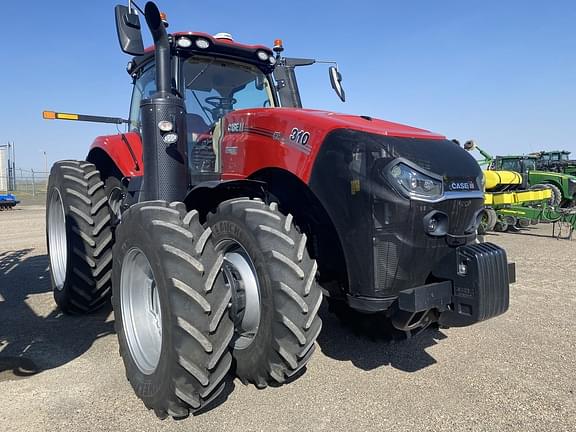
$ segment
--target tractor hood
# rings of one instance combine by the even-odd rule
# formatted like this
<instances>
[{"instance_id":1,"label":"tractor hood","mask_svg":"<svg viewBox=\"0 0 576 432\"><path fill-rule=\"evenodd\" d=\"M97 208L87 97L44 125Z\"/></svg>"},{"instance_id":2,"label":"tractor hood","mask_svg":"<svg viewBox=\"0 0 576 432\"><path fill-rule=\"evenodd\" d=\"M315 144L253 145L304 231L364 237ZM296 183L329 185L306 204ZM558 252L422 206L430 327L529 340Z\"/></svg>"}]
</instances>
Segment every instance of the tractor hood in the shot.
<instances>
[{"instance_id":1,"label":"tractor hood","mask_svg":"<svg viewBox=\"0 0 576 432\"><path fill-rule=\"evenodd\" d=\"M386 121L367 116L350 115L318 110L286 108L268 108L264 109L249 109L233 111L226 116L227 124L233 124L238 128L249 128L253 127L271 130L282 135L291 133L294 128L310 133L311 141L322 141L329 132L338 129L350 129L378 135L442 140L444 136L422 129L412 127L393 122Z\"/></svg>"},{"instance_id":2,"label":"tractor hood","mask_svg":"<svg viewBox=\"0 0 576 432\"><path fill-rule=\"evenodd\" d=\"M430 131L370 117L336 113L327 111L300 109L280 109L281 113L277 117L287 122L288 139L293 138L298 142L298 133L308 131L310 135L311 154L316 154L322 147L325 151L334 147L349 154L345 157L352 158L354 152L381 152L380 158L391 159L403 158L421 167L446 179L477 179L483 175L477 163L470 154L445 137ZM292 131L298 131L295 137ZM475 185L481 189L480 184Z\"/></svg>"},{"instance_id":3,"label":"tractor hood","mask_svg":"<svg viewBox=\"0 0 576 432\"><path fill-rule=\"evenodd\" d=\"M226 115L224 123L224 132L227 137L224 141L224 178L239 178L240 174L249 175L264 167L279 167L293 172L305 182L308 182L317 157L324 147L338 146L338 152L345 152L348 158L354 153L356 144L360 144L367 150L384 151L381 157L390 158L404 158L440 176L454 178L475 178L482 175L477 163L468 153L443 136L426 130L364 116L349 115L317 110L286 108L255 109L237 110ZM253 159L241 160L236 156L253 150L259 155ZM280 145L270 145L270 139Z\"/></svg>"},{"instance_id":4,"label":"tractor hood","mask_svg":"<svg viewBox=\"0 0 576 432\"><path fill-rule=\"evenodd\" d=\"M434 139L445 139L444 136L422 129L408 126L393 122L386 121L367 116L344 114L327 111L304 109L280 108L279 110L283 111L282 116L287 114L295 120L324 129L326 133L335 129L351 129L376 134L391 136Z\"/></svg>"},{"instance_id":5,"label":"tractor hood","mask_svg":"<svg viewBox=\"0 0 576 432\"><path fill-rule=\"evenodd\" d=\"M574 176L567 174L553 172L537 170L533 170L529 173L535 175L544 176L551 179L553 178L559 181L560 182L563 180L571 179L575 178Z\"/></svg>"}]
</instances>

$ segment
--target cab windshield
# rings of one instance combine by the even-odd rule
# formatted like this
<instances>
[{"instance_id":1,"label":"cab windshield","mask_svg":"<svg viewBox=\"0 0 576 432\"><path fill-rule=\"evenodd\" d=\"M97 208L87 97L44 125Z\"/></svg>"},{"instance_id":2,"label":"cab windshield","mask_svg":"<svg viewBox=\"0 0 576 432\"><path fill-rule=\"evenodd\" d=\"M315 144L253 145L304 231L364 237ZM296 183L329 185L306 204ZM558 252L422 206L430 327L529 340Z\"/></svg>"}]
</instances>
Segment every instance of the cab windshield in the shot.
<instances>
[{"instance_id":1,"label":"cab windshield","mask_svg":"<svg viewBox=\"0 0 576 432\"><path fill-rule=\"evenodd\" d=\"M503 159L499 168L500 169L507 171L512 171L521 173L522 171L520 161L517 159Z\"/></svg>"},{"instance_id":2,"label":"cab windshield","mask_svg":"<svg viewBox=\"0 0 576 432\"><path fill-rule=\"evenodd\" d=\"M202 128L202 125L207 129L228 113L234 110L250 108L260 108L273 106L274 104L268 79L258 68L249 65L215 58L192 57L184 62L182 68L182 84L187 111L190 117L194 117L196 128L192 123L192 129Z\"/></svg>"}]
</instances>

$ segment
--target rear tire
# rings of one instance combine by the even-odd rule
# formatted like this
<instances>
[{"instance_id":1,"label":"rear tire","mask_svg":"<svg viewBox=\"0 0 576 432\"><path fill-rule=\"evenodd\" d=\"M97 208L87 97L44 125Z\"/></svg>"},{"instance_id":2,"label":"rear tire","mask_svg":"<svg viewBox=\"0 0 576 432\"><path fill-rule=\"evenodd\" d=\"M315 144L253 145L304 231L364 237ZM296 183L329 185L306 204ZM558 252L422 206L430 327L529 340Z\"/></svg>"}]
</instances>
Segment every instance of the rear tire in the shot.
<instances>
[{"instance_id":1,"label":"rear tire","mask_svg":"<svg viewBox=\"0 0 576 432\"><path fill-rule=\"evenodd\" d=\"M494 209L490 208L485 208L482 215L480 224L478 228L478 234L483 235L487 232L493 230L495 225L498 220L498 217Z\"/></svg>"},{"instance_id":2,"label":"rear tire","mask_svg":"<svg viewBox=\"0 0 576 432\"><path fill-rule=\"evenodd\" d=\"M55 301L64 313L78 314L93 312L108 303L111 290L112 254L113 236L110 224L111 220L104 184L96 167L89 162L68 160L55 163L50 172L47 196L46 225L46 233L50 265L50 272Z\"/></svg>"},{"instance_id":3,"label":"rear tire","mask_svg":"<svg viewBox=\"0 0 576 432\"><path fill-rule=\"evenodd\" d=\"M232 362L229 346L234 330L229 314L230 291L219 274L223 256L216 253L213 246L210 229L205 229L199 224L197 211L186 212L185 204L154 201L138 203L126 211L118 228L114 250L113 285L113 304L115 315L115 326L127 377L138 397L161 418L168 417L183 418L196 411L203 409L221 394L225 386L225 378Z\"/></svg>"},{"instance_id":4,"label":"rear tire","mask_svg":"<svg viewBox=\"0 0 576 432\"><path fill-rule=\"evenodd\" d=\"M563 199L562 195L562 191L555 185L551 184L547 184L547 185L553 192L554 202L553 206L560 206Z\"/></svg>"},{"instance_id":5,"label":"rear tire","mask_svg":"<svg viewBox=\"0 0 576 432\"><path fill-rule=\"evenodd\" d=\"M552 184L545 183L541 183L533 186L529 189L537 190L546 189L550 189L552 192L552 196L548 202L548 205L556 207L559 206L562 200L562 193L560 189L556 186Z\"/></svg>"},{"instance_id":6,"label":"rear tire","mask_svg":"<svg viewBox=\"0 0 576 432\"><path fill-rule=\"evenodd\" d=\"M215 214L209 215L208 224L212 230L217 250L225 255L223 271L231 285L235 287L232 292L233 296L232 316L236 324L236 333L233 345L233 354L236 364L236 374L243 383L252 383L261 388L271 384L281 384L305 367L315 348L315 343L322 326L318 313L322 300L322 293L315 280L317 263L309 257L306 247L306 236L298 231L292 221L292 216L281 214L275 202L268 206L261 201L240 198L226 201L220 204ZM240 267L252 267L253 282L244 281L252 277ZM251 300L259 303L257 313L251 304ZM243 257L238 266L233 265L239 257Z\"/></svg>"}]
</instances>

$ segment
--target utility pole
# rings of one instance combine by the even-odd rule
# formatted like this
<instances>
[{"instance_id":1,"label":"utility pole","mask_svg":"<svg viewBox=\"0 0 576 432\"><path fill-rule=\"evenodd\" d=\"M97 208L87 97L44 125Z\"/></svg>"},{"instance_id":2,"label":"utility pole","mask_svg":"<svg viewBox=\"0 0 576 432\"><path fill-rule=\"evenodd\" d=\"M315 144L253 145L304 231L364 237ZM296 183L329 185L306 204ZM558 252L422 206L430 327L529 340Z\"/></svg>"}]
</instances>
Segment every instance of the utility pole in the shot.
<instances>
[{"instance_id":1,"label":"utility pole","mask_svg":"<svg viewBox=\"0 0 576 432\"><path fill-rule=\"evenodd\" d=\"M15 159L15 144L12 140L12 144L8 143L9 149L11 144L12 153L11 155L12 167L9 166L9 173L11 172L11 176L9 175L9 182L11 182L11 190L14 191L16 190L16 178ZM10 162L9 160L9 164L10 166ZM10 154L10 149L9 152Z\"/></svg>"},{"instance_id":2,"label":"utility pole","mask_svg":"<svg viewBox=\"0 0 576 432\"><path fill-rule=\"evenodd\" d=\"M42 151L42 152L44 156L44 171L47 175L48 172L48 168L47 153L47 152L43 150Z\"/></svg>"},{"instance_id":3,"label":"utility pole","mask_svg":"<svg viewBox=\"0 0 576 432\"><path fill-rule=\"evenodd\" d=\"M14 152L14 143L7 142L7 146L8 150L7 159L8 157L7 164L7 176L8 174L7 185L8 191L15 191L15 175Z\"/></svg>"},{"instance_id":4,"label":"utility pole","mask_svg":"<svg viewBox=\"0 0 576 432\"><path fill-rule=\"evenodd\" d=\"M14 190L16 190L16 179L15 175L16 171L15 166L15 144L16 143L12 142L13 150L13 168L14 186Z\"/></svg>"}]
</instances>

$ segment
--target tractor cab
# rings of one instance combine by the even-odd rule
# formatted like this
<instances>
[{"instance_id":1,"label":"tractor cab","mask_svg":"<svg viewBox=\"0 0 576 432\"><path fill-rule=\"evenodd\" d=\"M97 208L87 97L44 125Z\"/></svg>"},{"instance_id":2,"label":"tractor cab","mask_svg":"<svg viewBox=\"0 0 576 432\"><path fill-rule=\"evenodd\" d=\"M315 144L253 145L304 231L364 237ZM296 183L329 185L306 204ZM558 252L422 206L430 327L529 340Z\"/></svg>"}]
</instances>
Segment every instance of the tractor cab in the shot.
<instances>
[{"instance_id":1,"label":"tractor cab","mask_svg":"<svg viewBox=\"0 0 576 432\"><path fill-rule=\"evenodd\" d=\"M248 109L252 110L279 107L301 108L301 101L294 71L295 67L314 64L315 59L294 59L281 57L280 53L284 50L281 39L274 42L274 50L261 45L247 45L235 42L229 33L210 34L194 32L179 32L169 36L171 56L171 89L184 100L186 115L186 137L188 160L188 170L192 185L218 177L221 156L219 152L224 117L233 111ZM128 63L127 70L134 82L129 121L129 130L142 134L141 101L151 97L157 90L154 48L150 47ZM341 100L345 100L340 74L333 65L329 70L331 83ZM241 123L235 123L230 128L241 128Z\"/></svg>"},{"instance_id":2,"label":"tractor cab","mask_svg":"<svg viewBox=\"0 0 576 432\"><path fill-rule=\"evenodd\" d=\"M528 156L508 156L504 157L500 156L496 156L491 165L490 168L494 170L498 170L513 171L520 173L525 174L536 169L536 157Z\"/></svg>"},{"instance_id":3,"label":"tractor cab","mask_svg":"<svg viewBox=\"0 0 576 432\"><path fill-rule=\"evenodd\" d=\"M570 165L575 163L576 161L570 160L570 156L571 152L563 150L559 151L542 151L533 154L538 157L538 165L545 169L550 167L556 171L561 172L558 168L564 165Z\"/></svg>"},{"instance_id":4,"label":"tractor cab","mask_svg":"<svg viewBox=\"0 0 576 432\"><path fill-rule=\"evenodd\" d=\"M186 140L189 173L192 177L192 184L205 180L219 171L219 140L221 136L223 118L229 113L236 110L275 107L279 105L277 95L271 74L275 59L271 50L262 46L251 46L234 43L230 34L222 33L212 36L202 33L179 33L171 36L173 50L171 83L175 91L182 96L185 106ZM156 92L155 54L150 48L144 55L134 58L128 65L128 70L134 80L134 84L129 123L131 131L141 133L142 121L140 107L141 102Z\"/></svg>"},{"instance_id":5,"label":"tractor cab","mask_svg":"<svg viewBox=\"0 0 576 432\"><path fill-rule=\"evenodd\" d=\"M523 155L521 156L508 156L504 157L500 156L496 156L492 162L489 169L500 171L513 171L521 174L524 181L523 187L529 187L528 183L529 173L536 170L536 162L537 158L533 156Z\"/></svg>"},{"instance_id":6,"label":"tractor cab","mask_svg":"<svg viewBox=\"0 0 576 432\"><path fill-rule=\"evenodd\" d=\"M545 160L553 161L554 162L569 161L569 157L570 153L569 151L553 151L549 152L543 152L541 157Z\"/></svg>"}]
</instances>

